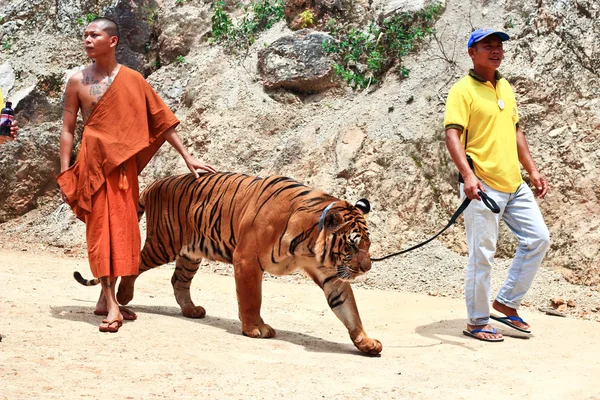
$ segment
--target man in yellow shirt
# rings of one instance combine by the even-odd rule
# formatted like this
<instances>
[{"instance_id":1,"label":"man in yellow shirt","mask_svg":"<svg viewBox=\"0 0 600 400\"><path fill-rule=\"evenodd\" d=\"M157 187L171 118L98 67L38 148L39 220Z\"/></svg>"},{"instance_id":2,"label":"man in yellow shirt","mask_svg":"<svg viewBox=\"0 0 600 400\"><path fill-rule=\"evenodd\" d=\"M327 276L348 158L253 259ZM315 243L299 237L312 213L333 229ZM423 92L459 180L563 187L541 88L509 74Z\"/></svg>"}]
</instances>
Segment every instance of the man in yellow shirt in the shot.
<instances>
[{"instance_id":1,"label":"man in yellow shirt","mask_svg":"<svg viewBox=\"0 0 600 400\"><path fill-rule=\"evenodd\" d=\"M468 317L467 328L462 333L480 340L497 342L503 340L502 335L489 325L490 318L523 332L530 333L530 326L520 318L517 311L523 298L529 289L549 246L549 233L531 189L522 181L520 165L525 168L535 189L535 197L543 198L549 190L546 181L540 174L531 156L526 139L519 125L519 115L514 94L510 85L497 70L504 58L503 42L510 39L508 34L491 29L478 29L471 34L468 44L468 53L473 63L473 69L451 88L448 96L444 121L447 148L461 176L461 197L473 200L464 213L469 253L465 285L465 293ZM490 291L491 269L496 248L500 218L504 221L518 239L519 244L507 278L491 306L503 316L490 314ZM494 214L481 201L480 190L494 199L500 208L500 214Z\"/></svg>"}]
</instances>

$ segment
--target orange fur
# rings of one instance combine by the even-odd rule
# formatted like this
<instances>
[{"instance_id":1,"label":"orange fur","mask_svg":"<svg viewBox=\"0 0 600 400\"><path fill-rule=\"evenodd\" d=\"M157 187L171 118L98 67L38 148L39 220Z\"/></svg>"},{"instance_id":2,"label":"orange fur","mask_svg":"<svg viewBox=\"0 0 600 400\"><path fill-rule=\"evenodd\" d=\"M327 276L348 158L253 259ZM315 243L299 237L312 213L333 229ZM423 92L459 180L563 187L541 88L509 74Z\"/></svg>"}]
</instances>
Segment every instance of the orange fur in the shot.
<instances>
[{"instance_id":1,"label":"orange fur","mask_svg":"<svg viewBox=\"0 0 600 400\"><path fill-rule=\"evenodd\" d=\"M175 260L176 266L172 281L176 299L186 317L204 317L205 309L195 305L190 296L190 285L202 258L233 264L239 310L243 334L252 337L273 337L276 331L265 323L260 316L262 279L264 271L281 276L300 268L323 289L330 307L347 328L354 345L365 353L378 354L383 349L380 342L367 336L361 322L349 282L371 268L369 249L370 243L366 220L361 209L325 193L313 190L289 178L275 176L263 178L230 173L205 174L196 180L191 174L166 178L153 183L141 194L140 211L145 210L147 218L147 238L141 254L140 273ZM133 299L135 276L122 278L117 297L121 304L126 304ZM319 222L322 217L323 228L319 231ZM324 210L334 202L324 215Z\"/></svg>"}]
</instances>

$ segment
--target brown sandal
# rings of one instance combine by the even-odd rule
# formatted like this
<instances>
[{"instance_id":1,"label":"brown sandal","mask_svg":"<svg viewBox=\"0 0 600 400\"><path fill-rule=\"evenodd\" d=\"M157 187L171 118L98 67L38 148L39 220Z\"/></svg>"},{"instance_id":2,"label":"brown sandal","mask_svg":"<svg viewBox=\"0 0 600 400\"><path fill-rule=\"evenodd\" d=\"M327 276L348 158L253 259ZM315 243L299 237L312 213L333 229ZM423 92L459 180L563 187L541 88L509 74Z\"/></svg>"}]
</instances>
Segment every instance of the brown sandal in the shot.
<instances>
[{"instance_id":1,"label":"brown sandal","mask_svg":"<svg viewBox=\"0 0 600 400\"><path fill-rule=\"evenodd\" d=\"M136 320L137 318L137 314L125 307L120 306L119 308L124 320ZM103 312L99 312L95 310L94 309L94 314L97 315L107 316L108 315L108 311Z\"/></svg>"},{"instance_id":2,"label":"brown sandal","mask_svg":"<svg viewBox=\"0 0 600 400\"><path fill-rule=\"evenodd\" d=\"M123 325L122 320L121 320L117 318L110 321L106 319L102 320L103 325L105 323L108 325L104 328L101 324L99 327L99 331L102 332L107 332L114 333L118 332L119 328ZM113 324L116 323L118 327L111 327L112 323Z\"/></svg>"}]
</instances>

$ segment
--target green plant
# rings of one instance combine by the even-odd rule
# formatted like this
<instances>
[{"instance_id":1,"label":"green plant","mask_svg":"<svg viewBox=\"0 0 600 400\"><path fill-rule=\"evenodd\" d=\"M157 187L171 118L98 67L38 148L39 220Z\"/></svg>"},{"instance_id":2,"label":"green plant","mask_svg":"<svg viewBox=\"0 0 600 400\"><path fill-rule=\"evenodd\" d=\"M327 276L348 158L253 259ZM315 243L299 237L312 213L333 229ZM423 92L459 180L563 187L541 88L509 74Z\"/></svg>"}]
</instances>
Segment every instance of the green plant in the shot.
<instances>
[{"instance_id":1,"label":"green plant","mask_svg":"<svg viewBox=\"0 0 600 400\"><path fill-rule=\"evenodd\" d=\"M185 0L176 0L176 5L183 5L185 2Z\"/></svg>"},{"instance_id":2,"label":"green plant","mask_svg":"<svg viewBox=\"0 0 600 400\"><path fill-rule=\"evenodd\" d=\"M232 22L228 15L224 12L223 8L225 4L224 1L218 0L212 3L210 7L214 12L211 18L212 24L212 40L217 42L227 38L229 32L233 26Z\"/></svg>"},{"instance_id":3,"label":"green plant","mask_svg":"<svg viewBox=\"0 0 600 400\"><path fill-rule=\"evenodd\" d=\"M89 24L90 23L97 18L98 18L98 15L94 13L88 13L83 16L76 19L79 25L83 25L87 23Z\"/></svg>"},{"instance_id":4,"label":"green plant","mask_svg":"<svg viewBox=\"0 0 600 400\"><path fill-rule=\"evenodd\" d=\"M432 26L435 20L444 9L440 3L434 3L417 12L408 12L396 15L379 23L373 22L365 29L338 27L335 21L329 20L327 24L330 33L334 40L325 42L323 46L327 53L335 55L336 61L334 67L335 73L355 89L364 89L373 84L377 84L390 67L397 63L397 73L402 79L408 76L409 70L402 65L402 58L414 50L423 39L430 36L434 33Z\"/></svg>"},{"instance_id":5,"label":"green plant","mask_svg":"<svg viewBox=\"0 0 600 400\"><path fill-rule=\"evenodd\" d=\"M311 9L307 9L301 13L300 12L301 23L300 21L301 28L305 28L309 26L313 25L315 16L312 10Z\"/></svg>"},{"instance_id":6,"label":"green plant","mask_svg":"<svg viewBox=\"0 0 600 400\"><path fill-rule=\"evenodd\" d=\"M405 67L401 65L398 66L398 71L397 71L400 78L407 78L409 75L410 70Z\"/></svg>"},{"instance_id":7,"label":"green plant","mask_svg":"<svg viewBox=\"0 0 600 400\"><path fill-rule=\"evenodd\" d=\"M325 28L325 31L329 32L333 34L337 31L336 24L337 26L337 20L333 18L329 18L327 21Z\"/></svg>"},{"instance_id":8,"label":"green plant","mask_svg":"<svg viewBox=\"0 0 600 400\"><path fill-rule=\"evenodd\" d=\"M507 29L515 28L514 27L515 25L513 20L512 17L508 16L504 24L504 28Z\"/></svg>"},{"instance_id":9,"label":"green plant","mask_svg":"<svg viewBox=\"0 0 600 400\"><path fill-rule=\"evenodd\" d=\"M211 18L212 24L212 42L222 44L227 50L232 52L247 51L250 46L254 43L259 32L270 28L277 22L284 18L284 5L283 0L256 0L244 6L245 14L238 19L235 23L226 13L223 8L225 4L222 0L217 0L210 5L214 13Z\"/></svg>"},{"instance_id":10,"label":"green plant","mask_svg":"<svg viewBox=\"0 0 600 400\"><path fill-rule=\"evenodd\" d=\"M154 63L154 67L157 69L159 69L161 66L161 64L159 60L156 60Z\"/></svg>"},{"instance_id":11,"label":"green plant","mask_svg":"<svg viewBox=\"0 0 600 400\"><path fill-rule=\"evenodd\" d=\"M157 20L158 16L158 9L154 8L148 9L149 13L148 14L148 19L147 17L148 22L152 24L153 23Z\"/></svg>"},{"instance_id":12,"label":"green plant","mask_svg":"<svg viewBox=\"0 0 600 400\"><path fill-rule=\"evenodd\" d=\"M2 49L6 51L10 50L12 45L10 41L7 39L2 42Z\"/></svg>"},{"instance_id":13,"label":"green plant","mask_svg":"<svg viewBox=\"0 0 600 400\"><path fill-rule=\"evenodd\" d=\"M176 57L175 61L176 63L182 65L180 64L185 64L186 62L185 57L181 55L180 55Z\"/></svg>"}]
</instances>

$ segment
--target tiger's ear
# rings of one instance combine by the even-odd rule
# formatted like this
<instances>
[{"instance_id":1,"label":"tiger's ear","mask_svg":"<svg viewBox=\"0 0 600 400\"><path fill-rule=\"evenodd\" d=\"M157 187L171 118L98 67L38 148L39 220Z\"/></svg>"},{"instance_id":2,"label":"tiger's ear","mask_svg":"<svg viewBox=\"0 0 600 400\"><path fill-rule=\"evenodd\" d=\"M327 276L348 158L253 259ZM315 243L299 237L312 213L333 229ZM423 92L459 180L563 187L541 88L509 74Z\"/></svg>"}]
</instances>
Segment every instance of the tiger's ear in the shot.
<instances>
[{"instance_id":1,"label":"tiger's ear","mask_svg":"<svg viewBox=\"0 0 600 400\"><path fill-rule=\"evenodd\" d=\"M361 211L363 215L365 215L369 213L371 208L369 201L365 198L361 198L363 199L358 200L354 207L358 208L360 212Z\"/></svg>"},{"instance_id":2,"label":"tiger's ear","mask_svg":"<svg viewBox=\"0 0 600 400\"><path fill-rule=\"evenodd\" d=\"M344 218L340 212L331 212L326 215L324 222L324 229L326 232L333 233L340 229L344 223Z\"/></svg>"}]
</instances>

